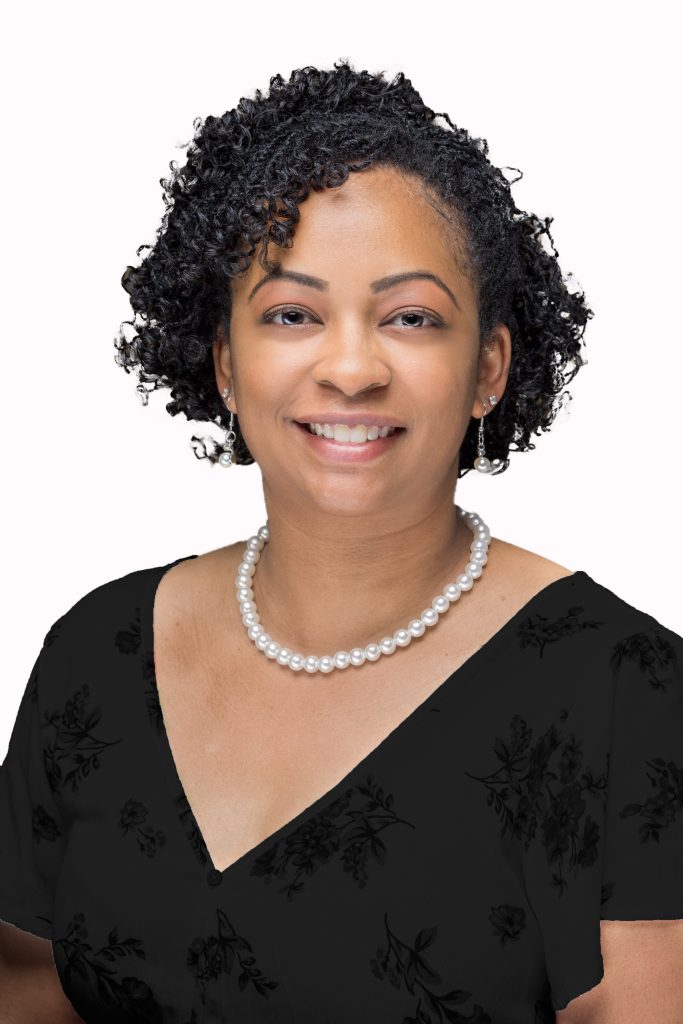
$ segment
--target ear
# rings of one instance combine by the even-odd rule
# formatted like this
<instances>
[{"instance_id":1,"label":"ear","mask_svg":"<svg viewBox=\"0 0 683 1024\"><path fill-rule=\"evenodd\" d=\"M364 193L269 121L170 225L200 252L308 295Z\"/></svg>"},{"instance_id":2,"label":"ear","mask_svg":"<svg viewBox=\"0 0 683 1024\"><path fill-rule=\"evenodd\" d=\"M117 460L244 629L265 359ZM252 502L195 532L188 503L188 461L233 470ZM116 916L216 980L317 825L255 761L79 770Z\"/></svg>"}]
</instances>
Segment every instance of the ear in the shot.
<instances>
[{"instance_id":1,"label":"ear","mask_svg":"<svg viewBox=\"0 0 683 1024\"><path fill-rule=\"evenodd\" d=\"M235 414L237 413L234 391L231 351L228 340L224 335L221 325L217 327L212 349L217 388L221 396L226 386L231 392L230 397L225 401L228 409Z\"/></svg>"},{"instance_id":2,"label":"ear","mask_svg":"<svg viewBox=\"0 0 683 1024\"><path fill-rule=\"evenodd\" d=\"M512 350L512 341L509 329L504 323L499 323L494 326L481 346L478 363L478 374L474 406L471 414L473 418L481 418L482 414L490 411L489 396L494 395L499 403L507 386Z\"/></svg>"}]
</instances>

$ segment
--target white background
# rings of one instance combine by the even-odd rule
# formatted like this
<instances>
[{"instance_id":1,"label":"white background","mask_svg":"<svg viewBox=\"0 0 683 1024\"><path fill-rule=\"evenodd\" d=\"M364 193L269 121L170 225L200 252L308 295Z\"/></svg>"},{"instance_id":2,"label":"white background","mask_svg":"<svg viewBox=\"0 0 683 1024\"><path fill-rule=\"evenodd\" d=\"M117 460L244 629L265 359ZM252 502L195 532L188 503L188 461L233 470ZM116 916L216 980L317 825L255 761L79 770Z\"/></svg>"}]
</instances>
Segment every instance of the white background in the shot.
<instances>
[{"instance_id":1,"label":"white background","mask_svg":"<svg viewBox=\"0 0 683 1024\"><path fill-rule=\"evenodd\" d=\"M258 466L221 469L195 459L188 438L212 429L165 413L169 392L161 389L142 407L131 376L114 363L113 337L132 312L119 278L141 244L152 243L163 209L160 181L194 135L193 118L220 114L259 87L266 93L270 77L309 64L328 69L338 57L389 79L402 69L431 107L489 142L491 161L525 172L512 191L519 207L554 219L551 227L563 271L575 273L595 314L585 331L587 364L570 387L574 399L529 454L512 454L509 471L498 479L472 473L458 484L457 503L481 513L495 535L588 574L674 631L683 633L681 509L681 212L678 51L675 5L505 3L457 4L214 4L118 2L13 5L2 26L2 323L3 551L2 602L4 677L0 694L0 753L3 757L18 704L46 631L53 621L89 590L110 579L249 537L266 519Z\"/></svg>"}]
</instances>

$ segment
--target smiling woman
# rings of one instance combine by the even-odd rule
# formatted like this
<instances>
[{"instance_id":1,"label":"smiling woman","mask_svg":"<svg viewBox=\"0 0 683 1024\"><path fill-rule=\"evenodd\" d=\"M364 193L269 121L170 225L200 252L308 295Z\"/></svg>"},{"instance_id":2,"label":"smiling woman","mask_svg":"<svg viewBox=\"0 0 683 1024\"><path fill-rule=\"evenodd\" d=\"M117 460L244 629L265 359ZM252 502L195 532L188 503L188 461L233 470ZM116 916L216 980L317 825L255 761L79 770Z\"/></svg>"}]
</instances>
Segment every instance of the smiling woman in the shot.
<instances>
[{"instance_id":1,"label":"smiling woman","mask_svg":"<svg viewBox=\"0 0 683 1024\"><path fill-rule=\"evenodd\" d=\"M126 370L138 372L143 399L155 388L171 388L168 412L227 425L227 411L216 388L211 348L217 336L236 338L236 301L243 315L265 288L275 309L262 304L248 332L271 338L276 328L318 336L323 325L321 310L332 304L323 334L333 346L342 312L344 337L362 295L364 324L383 335L401 330L407 345L433 344L449 350L464 333L476 352L493 344L495 326L505 323L512 355L508 379L487 429L487 448L501 473L509 466L509 450L533 450L532 434L548 430L562 403L563 389L581 367L580 340L592 311L561 273L550 231L551 218L541 219L516 207L507 177L487 160L488 145L426 106L402 74L392 83L338 61L334 73L308 68L292 73L289 83L274 75L268 96L241 100L236 109L203 119L184 162L164 184L168 208L162 232L139 268L128 267L122 279L136 314L116 338L117 359ZM245 408L235 422L235 464L250 464L257 443ZM459 476L472 469L481 405L466 421L460 448ZM212 437L193 439L196 456L217 464L221 451ZM301 309L298 299L311 293L324 307ZM297 234L296 252L308 254L306 266L287 252ZM276 321L296 308L297 323ZM271 242L281 251L277 260L268 259ZM459 435L458 411L454 408L453 440ZM301 238L317 229L318 235L310 245ZM366 231L356 233L363 216Z\"/></svg>"},{"instance_id":2,"label":"smiling woman","mask_svg":"<svg viewBox=\"0 0 683 1024\"><path fill-rule=\"evenodd\" d=\"M596 1022L614 1024L683 1020L679 973L683 906L683 639L591 577L495 537L481 517L453 503L457 481L473 467L498 477L552 422L582 361L581 339L591 311L561 272L546 221L516 208L506 176L488 161L486 144L428 108L403 74L390 81L339 61L330 72L307 67L199 126L184 165L164 185L168 207L154 247L122 278L135 313L116 338L117 363L138 375L141 394L170 387L169 413L224 426L225 442L193 436L194 455L218 466L259 464L269 518L246 541L127 573L86 594L50 627L28 682L0 777L0 917L51 945L57 975L69 1003L85 1022L363 1024ZM20 980L9 928L0 932L0 970Z\"/></svg>"}]
</instances>

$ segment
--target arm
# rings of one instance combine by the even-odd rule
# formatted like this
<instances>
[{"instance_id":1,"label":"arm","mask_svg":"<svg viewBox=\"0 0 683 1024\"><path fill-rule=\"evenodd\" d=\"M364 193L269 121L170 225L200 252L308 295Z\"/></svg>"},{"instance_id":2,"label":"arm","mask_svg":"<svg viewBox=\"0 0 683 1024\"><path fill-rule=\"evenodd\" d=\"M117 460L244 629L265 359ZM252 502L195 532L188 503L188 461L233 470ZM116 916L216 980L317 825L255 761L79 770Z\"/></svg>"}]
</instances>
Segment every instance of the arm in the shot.
<instances>
[{"instance_id":1,"label":"arm","mask_svg":"<svg viewBox=\"0 0 683 1024\"><path fill-rule=\"evenodd\" d=\"M54 960L50 941L0 921L0 1002L3 1024L83 1024L61 987Z\"/></svg>"},{"instance_id":2,"label":"arm","mask_svg":"<svg viewBox=\"0 0 683 1024\"><path fill-rule=\"evenodd\" d=\"M604 977L598 985L574 999L562 1010L556 1012L556 1024L644 1024L651 1021L661 1024L679 1024L683 1019L683 920L605 921L600 922Z\"/></svg>"}]
</instances>

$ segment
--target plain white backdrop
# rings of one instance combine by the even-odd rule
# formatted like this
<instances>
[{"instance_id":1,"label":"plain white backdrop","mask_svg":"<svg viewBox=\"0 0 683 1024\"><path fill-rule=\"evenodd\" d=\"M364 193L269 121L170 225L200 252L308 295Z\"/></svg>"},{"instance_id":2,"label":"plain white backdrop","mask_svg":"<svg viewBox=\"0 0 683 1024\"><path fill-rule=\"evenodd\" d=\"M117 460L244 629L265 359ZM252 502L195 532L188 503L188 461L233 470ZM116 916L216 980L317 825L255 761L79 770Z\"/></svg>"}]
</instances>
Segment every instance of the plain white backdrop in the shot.
<instances>
[{"instance_id":1,"label":"plain white backdrop","mask_svg":"<svg viewBox=\"0 0 683 1024\"><path fill-rule=\"evenodd\" d=\"M596 316L586 326L585 366L570 387L572 400L531 453L512 453L510 469L499 479L472 473L458 483L455 501L482 514L497 536L588 574L674 631L683 632L680 458L683 342L679 313L681 216L678 46L673 5L503 3L291 5L266 2L248 5L117 0L117 4L46 3L13 6L3 19L2 80L2 414L4 498L2 502L4 677L0 691L0 758L4 757L18 703L47 629L78 598L107 580L249 537L266 519L258 466L223 469L195 459L188 438L220 430L166 413L169 391L159 390L143 408L132 377L114 363L114 335L131 310L119 279L140 245L151 243L164 210L159 179L168 176L170 160L181 162L197 116L220 115L258 87L267 92L270 76L309 64L330 69L337 58L347 58L358 70L404 72L430 106L489 143L491 161L523 170L512 192L519 207L553 219L551 229L563 271L576 275Z\"/></svg>"}]
</instances>

